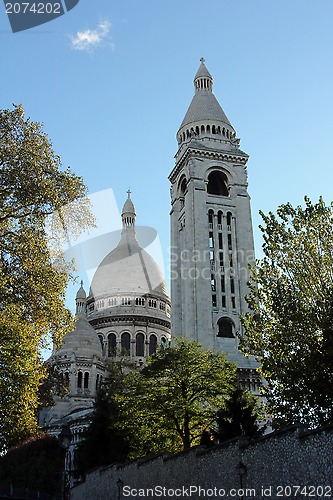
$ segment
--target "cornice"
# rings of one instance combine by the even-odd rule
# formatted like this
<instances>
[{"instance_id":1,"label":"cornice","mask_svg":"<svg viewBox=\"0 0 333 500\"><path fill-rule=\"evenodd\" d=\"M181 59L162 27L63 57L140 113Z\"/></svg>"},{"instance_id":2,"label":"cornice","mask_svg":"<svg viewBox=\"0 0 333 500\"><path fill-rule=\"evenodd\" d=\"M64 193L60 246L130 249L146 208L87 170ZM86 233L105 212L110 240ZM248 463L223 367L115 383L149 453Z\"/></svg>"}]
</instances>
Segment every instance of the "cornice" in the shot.
<instances>
[{"instance_id":1,"label":"cornice","mask_svg":"<svg viewBox=\"0 0 333 500\"><path fill-rule=\"evenodd\" d=\"M112 327L116 324L122 324L122 323L135 325L138 326L160 325L170 330L171 325L170 321L164 320L160 318L155 318L151 317L147 318L146 316L112 316L113 317L96 318L89 321L94 328Z\"/></svg>"},{"instance_id":2,"label":"cornice","mask_svg":"<svg viewBox=\"0 0 333 500\"><path fill-rule=\"evenodd\" d=\"M198 147L196 148L192 146L187 148L183 155L177 161L173 169L168 178L172 182L176 177L181 170L188 159L197 156L200 158L212 159L214 160L225 161L231 163L237 163L245 166L250 156L240 150L236 153L224 151L210 150L202 149Z\"/></svg>"}]
</instances>

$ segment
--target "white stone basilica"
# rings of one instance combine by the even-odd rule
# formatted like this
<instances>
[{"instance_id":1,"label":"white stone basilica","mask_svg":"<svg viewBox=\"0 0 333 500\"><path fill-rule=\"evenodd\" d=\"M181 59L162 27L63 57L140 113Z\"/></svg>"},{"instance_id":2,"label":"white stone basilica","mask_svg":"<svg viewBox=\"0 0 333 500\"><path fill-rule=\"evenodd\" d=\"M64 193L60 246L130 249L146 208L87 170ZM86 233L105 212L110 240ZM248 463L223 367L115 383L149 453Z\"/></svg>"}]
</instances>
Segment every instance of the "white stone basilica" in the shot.
<instances>
[{"instance_id":1,"label":"white stone basilica","mask_svg":"<svg viewBox=\"0 0 333 500\"><path fill-rule=\"evenodd\" d=\"M75 442L79 440L81 433L87 425L97 391L102 382L108 375L108 362L123 360L128 365L144 365L147 357L154 354L159 346L167 346L170 340L170 302L164 277L156 262L139 244L136 237L136 212L129 193L122 211L122 229L120 242L101 262L93 277L88 298L82 284L76 295L76 329L64 336L61 348L54 351L49 361L59 371L60 375L67 383L69 390L65 397L56 397L54 406L41 412L40 417L40 424L52 434L59 434L64 425L69 425Z\"/></svg>"},{"instance_id":2,"label":"white stone basilica","mask_svg":"<svg viewBox=\"0 0 333 500\"><path fill-rule=\"evenodd\" d=\"M216 352L222 351L237 364L239 376L244 386L255 393L259 379L256 372L257 364L253 358L246 357L239 352L237 333L243 334L240 316L246 312L245 296L248 292L247 283L249 277L248 264L254 263L254 249L249 195L247 191L247 154L239 149L240 142L234 129L213 93L213 80L202 59L194 80L195 94L177 134L178 146L175 165L169 177L171 184L171 286L172 311L163 275L154 260L139 244L136 238L136 212L129 193L122 211L122 230L120 242L103 260L96 271L87 297L82 285L77 294L76 303L77 326L75 331L66 335L61 348L53 353L50 362L56 365L69 384L69 394L63 399L58 398L54 407L41 413L41 424L52 433L58 434L65 424L69 425L73 441L73 449L87 423L97 389L108 374L108 362L123 359L142 366L148 356L154 354L158 346L168 344L171 331L174 336L185 336Z\"/></svg>"}]
</instances>

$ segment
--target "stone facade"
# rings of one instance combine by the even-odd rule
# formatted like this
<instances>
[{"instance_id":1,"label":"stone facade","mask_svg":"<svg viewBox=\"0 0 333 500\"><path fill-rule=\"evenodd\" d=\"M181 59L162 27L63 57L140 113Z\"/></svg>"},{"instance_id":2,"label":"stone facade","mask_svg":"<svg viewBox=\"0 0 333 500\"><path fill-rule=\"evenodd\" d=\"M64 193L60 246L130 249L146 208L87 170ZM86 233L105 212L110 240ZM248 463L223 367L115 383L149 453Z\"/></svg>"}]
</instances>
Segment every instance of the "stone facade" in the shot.
<instances>
[{"instance_id":1,"label":"stone facade","mask_svg":"<svg viewBox=\"0 0 333 500\"><path fill-rule=\"evenodd\" d=\"M216 352L221 351L242 370L244 379L250 379L243 370L252 370L258 366L254 359L242 355L238 349L237 333L243 333L240 317L247 309L245 297L248 292L247 283L249 276L248 264L254 264L254 247L249 194L247 190L247 167L248 155L239 149L240 140L236 138L236 132L212 92L213 80L203 61L194 79L195 94L177 135L178 147L175 165L169 177L171 184L171 263L172 331L174 335L185 336ZM250 390L251 380L246 380Z\"/></svg>"},{"instance_id":2,"label":"stone facade","mask_svg":"<svg viewBox=\"0 0 333 500\"><path fill-rule=\"evenodd\" d=\"M140 246L136 238L136 215L135 208L128 192L128 196L122 211L122 230L121 239L117 247L108 254L97 269L92 281L87 303L88 320L95 330L101 342L104 357L112 361L116 361L122 358L131 363L140 365L144 364L148 356L154 354L159 346L168 344L170 337L170 320L171 308L164 277L153 258Z\"/></svg>"},{"instance_id":3,"label":"stone facade","mask_svg":"<svg viewBox=\"0 0 333 500\"><path fill-rule=\"evenodd\" d=\"M59 436L65 429L70 441L66 458L66 472L71 479L76 466L75 457L77 446L82 440L85 429L89 426L95 398L99 387L109 374L108 363L122 360L129 370L134 364L143 365L147 357L155 353L158 347L168 345L170 338L170 302L163 274L153 259L139 244L136 238L136 212L129 192L122 211L123 227L119 243L103 260L96 271L87 298L82 282L76 296L76 329L65 336L61 348L55 349L49 361L58 371L68 385L68 393L63 397L55 397L55 405L40 412L39 423L49 434Z\"/></svg>"},{"instance_id":4,"label":"stone facade","mask_svg":"<svg viewBox=\"0 0 333 500\"><path fill-rule=\"evenodd\" d=\"M309 431L303 427L295 427L269 434L255 441L234 440L207 450L197 447L173 456L163 455L150 459L139 460L122 466L112 465L106 468L100 468L88 474L85 482L71 490L71 500L98 500L148 498L152 499L177 497L195 500L205 498L235 498L239 499L288 498L303 499L309 497L317 499L329 498L333 497L333 425Z\"/></svg>"}]
</instances>

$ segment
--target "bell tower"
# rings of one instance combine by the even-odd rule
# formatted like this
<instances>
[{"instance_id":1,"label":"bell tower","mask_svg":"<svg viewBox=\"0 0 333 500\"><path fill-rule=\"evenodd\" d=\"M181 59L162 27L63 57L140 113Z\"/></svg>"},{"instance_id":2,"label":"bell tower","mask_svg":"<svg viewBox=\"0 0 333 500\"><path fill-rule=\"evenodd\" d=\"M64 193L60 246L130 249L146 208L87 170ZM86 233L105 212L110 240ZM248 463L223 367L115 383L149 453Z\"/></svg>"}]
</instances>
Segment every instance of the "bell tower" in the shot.
<instances>
[{"instance_id":1,"label":"bell tower","mask_svg":"<svg viewBox=\"0 0 333 500\"><path fill-rule=\"evenodd\" d=\"M171 184L171 281L172 315L172 333L176 336L185 336L216 352L223 351L230 361L234 361L240 369L250 370L258 365L238 351L237 332L243 333L240 317L246 310L245 296L248 292L247 285L249 275L248 264L254 263L254 247L249 195L247 191L247 167L248 155L240 149L240 141L236 136L236 132L213 93L213 79L202 58L201 63L194 80L195 94L177 134L178 148L175 165L169 177Z\"/></svg>"}]
</instances>

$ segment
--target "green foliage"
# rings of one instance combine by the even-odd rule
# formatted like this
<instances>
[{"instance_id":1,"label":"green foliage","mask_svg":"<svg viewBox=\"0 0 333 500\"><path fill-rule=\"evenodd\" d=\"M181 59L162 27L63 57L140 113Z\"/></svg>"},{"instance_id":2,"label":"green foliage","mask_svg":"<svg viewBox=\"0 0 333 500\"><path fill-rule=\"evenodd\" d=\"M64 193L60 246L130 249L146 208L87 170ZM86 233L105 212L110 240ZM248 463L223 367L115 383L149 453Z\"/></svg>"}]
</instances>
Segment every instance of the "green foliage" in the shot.
<instances>
[{"instance_id":1,"label":"green foliage","mask_svg":"<svg viewBox=\"0 0 333 500\"><path fill-rule=\"evenodd\" d=\"M130 448L124 432L119 429L119 406L116 399L116 395L120 393L123 388L124 378L121 366L114 363L110 368L111 373L108 381L104 383L97 396L92 417L91 423L84 436L84 441L80 444L76 453L77 466L79 474L83 474L97 466L107 465L116 462L121 462L125 461L129 453Z\"/></svg>"},{"instance_id":2,"label":"green foliage","mask_svg":"<svg viewBox=\"0 0 333 500\"><path fill-rule=\"evenodd\" d=\"M260 428L258 424L258 408L256 398L250 393L238 387L237 386L231 395L227 400L224 408L221 408L218 412L218 417L217 422L218 428L215 436L219 443L239 436L245 436L252 438L262 435L265 429L264 425Z\"/></svg>"},{"instance_id":3,"label":"green foliage","mask_svg":"<svg viewBox=\"0 0 333 500\"><path fill-rule=\"evenodd\" d=\"M293 208L289 203L278 208L277 213L261 214L265 224L261 229L264 240L264 258L257 262L252 274L250 285L250 293L247 299L251 312L242 319L246 330L246 337L241 341L245 352L259 356L261 363L261 372L267 383L265 390L269 412L273 415L275 426L299 421L311 426L333 421L333 246L332 242L333 226L333 205L327 206L321 198L315 205L305 197L306 206Z\"/></svg>"},{"instance_id":4,"label":"green foliage","mask_svg":"<svg viewBox=\"0 0 333 500\"><path fill-rule=\"evenodd\" d=\"M11 110L0 110L0 291L1 297L0 332L0 450L14 445L31 434L35 428L34 414L38 403L38 386L45 373L39 353L51 340L58 343L64 334L73 328L73 319L70 312L65 307L65 290L72 271L61 258L61 242L71 235L76 236L93 223L88 204L84 195L86 191L83 180L69 170L60 171L60 158L52 151L52 146L41 125L24 118L23 108L19 106ZM75 210L67 208L70 203L75 203Z\"/></svg>"},{"instance_id":5,"label":"green foliage","mask_svg":"<svg viewBox=\"0 0 333 500\"><path fill-rule=\"evenodd\" d=\"M121 425L129 436L132 449L132 457L140 456L165 450L176 451L187 449L200 442L200 438L204 430L209 428L212 423L216 418L217 411L224 406L225 401L232 390L235 377L236 367L221 354L215 354L196 343L183 339L177 339L172 347L160 350L149 360L148 365L139 372L128 374L126 384L126 390L118 397L122 418Z\"/></svg>"},{"instance_id":6,"label":"green foliage","mask_svg":"<svg viewBox=\"0 0 333 500\"><path fill-rule=\"evenodd\" d=\"M68 394L69 388L68 380L64 378L62 373L56 365L50 364L48 362L44 362L43 366L44 368L44 374L42 382L39 386L39 403L40 407L49 407L54 406L55 402L55 396L63 398Z\"/></svg>"},{"instance_id":7,"label":"green foliage","mask_svg":"<svg viewBox=\"0 0 333 500\"><path fill-rule=\"evenodd\" d=\"M34 490L40 490L48 493L53 496L60 498L62 485L62 477L65 455L65 451L61 448L57 439L41 434L40 434L19 446L11 450L5 455L0 458L0 483L7 485L11 484L16 487L27 488Z\"/></svg>"}]
</instances>

